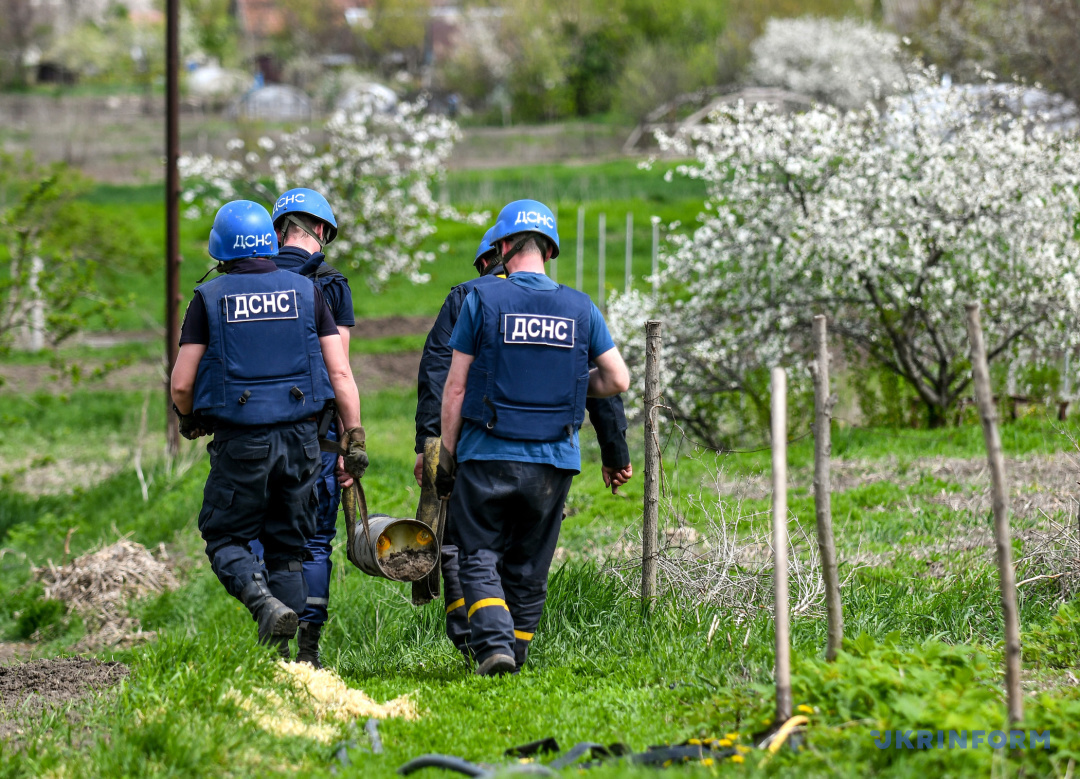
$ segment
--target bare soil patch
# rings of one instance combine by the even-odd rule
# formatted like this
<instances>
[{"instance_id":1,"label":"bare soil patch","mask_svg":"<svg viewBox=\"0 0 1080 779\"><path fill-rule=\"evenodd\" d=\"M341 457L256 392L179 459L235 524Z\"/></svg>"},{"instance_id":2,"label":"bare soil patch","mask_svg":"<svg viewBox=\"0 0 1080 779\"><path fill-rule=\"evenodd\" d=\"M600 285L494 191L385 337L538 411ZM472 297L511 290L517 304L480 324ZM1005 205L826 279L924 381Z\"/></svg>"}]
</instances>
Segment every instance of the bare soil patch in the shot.
<instances>
[{"instance_id":1,"label":"bare soil patch","mask_svg":"<svg viewBox=\"0 0 1080 779\"><path fill-rule=\"evenodd\" d=\"M0 642L0 666L5 666L19 661L30 656L33 650L34 644L15 642Z\"/></svg>"},{"instance_id":2,"label":"bare soil patch","mask_svg":"<svg viewBox=\"0 0 1080 779\"><path fill-rule=\"evenodd\" d=\"M359 319L350 330L350 339L366 340L428 333L435 321L435 316L392 316L375 319Z\"/></svg>"},{"instance_id":3,"label":"bare soil patch","mask_svg":"<svg viewBox=\"0 0 1080 779\"><path fill-rule=\"evenodd\" d=\"M390 388L415 387L422 352L404 352L399 353L368 355L358 355L351 360L354 376L361 395L371 394Z\"/></svg>"},{"instance_id":4,"label":"bare soil patch","mask_svg":"<svg viewBox=\"0 0 1080 779\"><path fill-rule=\"evenodd\" d=\"M117 662L106 662L80 657L56 658L0 667L0 739L19 733L21 724L41 715L46 710L74 702L114 686L129 673L127 666Z\"/></svg>"},{"instance_id":5,"label":"bare soil patch","mask_svg":"<svg viewBox=\"0 0 1080 779\"><path fill-rule=\"evenodd\" d=\"M942 492L935 500L953 511L968 510L976 512L989 510L989 475L985 458L968 459L937 457L917 458L902 465L895 456L878 460L834 460L831 471L832 491L838 493L886 481L901 487L914 485L927 478L934 478L963 487L961 492ZM1075 510L1077 484L1080 479L1080 463L1075 452L1060 452L1052 455L1038 455L1024 459L1006 458L1006 471L1011 491L1013 516L1021 518ZM771 496L770 475L764 474L720 479L719 494L732 499L765 499ZM801 468L790 471L790 483L793 488L812 489L813 469Z\"/></svg>"}]
</instances>

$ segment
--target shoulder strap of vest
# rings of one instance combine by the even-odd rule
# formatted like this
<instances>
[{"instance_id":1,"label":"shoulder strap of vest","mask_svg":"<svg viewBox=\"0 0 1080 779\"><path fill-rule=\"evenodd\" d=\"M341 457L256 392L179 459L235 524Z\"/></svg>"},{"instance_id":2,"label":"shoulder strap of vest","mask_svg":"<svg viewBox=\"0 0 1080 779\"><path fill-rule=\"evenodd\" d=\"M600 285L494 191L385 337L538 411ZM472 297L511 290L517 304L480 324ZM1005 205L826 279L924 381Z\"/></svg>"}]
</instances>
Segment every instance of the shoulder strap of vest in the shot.
<instances>
[{"instance_id":1,"label":"shoulder strap of vest","mask_svg":"<svg viewBox=\"0 0 1080 779\"><path fill-rule=\"evenodd\" d=\"M335 277L347 280L347 278L338 270L328 263L324 261L317 267L313 278L320 279L328 277Z\"/></svg>"}]
</instances>

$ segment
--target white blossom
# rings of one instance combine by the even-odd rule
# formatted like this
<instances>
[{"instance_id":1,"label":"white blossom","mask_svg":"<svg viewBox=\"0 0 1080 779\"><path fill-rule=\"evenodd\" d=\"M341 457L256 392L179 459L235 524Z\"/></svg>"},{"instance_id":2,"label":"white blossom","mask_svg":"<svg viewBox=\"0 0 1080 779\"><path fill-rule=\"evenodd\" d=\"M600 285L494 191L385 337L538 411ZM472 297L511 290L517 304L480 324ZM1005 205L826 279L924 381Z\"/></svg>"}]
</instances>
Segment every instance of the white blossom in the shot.
<instances>
[{"instance_id":1,"label":"white blossom","mask_svg":"<svg viewBox=\"0 0 1080 779\"><path fill-rule=\"evenodd\" d=\"M308 127L284 134L276 141L261 137L255 145L264 152L275 151L259 168L260 154L238 138L227 143L228 157L183 156L179 166L187 191L195 193L192 198L210 213L226 201L240 197L264 200L271 209L278 194L293 187L309 187L324 195L333 208L340 232L329 250L333 259L361 271L366 282L376 290L393 276L401 274L417 284L429 280L420 266L435 259L434 253L419 251L419 245L436 231L436 218L459 220L482 226L490 216L485 213L461 215L452 207L440 205L432 192L433 185L444 176L446 161L460 135L457 125L445 117L426 113L424 103L400 104L395 112L383 112L368 98L357 111L335 113L324 126L324 143L316 144ZM261 183L269 173L272 189Z\"/></svg>"},{"instance_id":2,"label":"white blossom","mask_svg":"<svg viewBox=\"0 0 1080 779\"><path fill-rule=\"evenodd\" d=\"M926 94L936 75L928 70L909 75L913 92L888 98L880 111L872 105L848 113L822 105L800 114L785 114L764 105L727 107L686 136L660 138L662 148L695 158L678 172L707 182L709 199L692 234L671 236L661 280L665 291L658 300L635 294L613 301L609 321L622 344L639 337L645 316L663 319L668 402L702 436L716 443L724 438L724 419L767 420L767 367L803 364L804 337L813 314L829 314L831 331L844 339L857 359L875 361L911 384L938 423L969 384L964 303L979 302L991 358L1022 349L1030 356L1055 354L1073 336L1080 290L1075 271L1080 255L1075 229L1080 208L1080 144L1075 137L1047 133L1022 112L987 114L985 103L971 90L938 90L932 122L912 95Z\"/></svg>"},{"instance_id":3,"label":"white blossom","mask_svg":"<svg viewBox=\"0 0 1080 779\"><path fill-rule=\"evenodd\" d=\"M752 43L751 77L759 84L781 86L844 107L859 106L881 93L891 93L904 76L898 63L899 41L896 35L857 20L802 17L791 19L769 19L763 34Z\"/></svg>"}]
</instances>

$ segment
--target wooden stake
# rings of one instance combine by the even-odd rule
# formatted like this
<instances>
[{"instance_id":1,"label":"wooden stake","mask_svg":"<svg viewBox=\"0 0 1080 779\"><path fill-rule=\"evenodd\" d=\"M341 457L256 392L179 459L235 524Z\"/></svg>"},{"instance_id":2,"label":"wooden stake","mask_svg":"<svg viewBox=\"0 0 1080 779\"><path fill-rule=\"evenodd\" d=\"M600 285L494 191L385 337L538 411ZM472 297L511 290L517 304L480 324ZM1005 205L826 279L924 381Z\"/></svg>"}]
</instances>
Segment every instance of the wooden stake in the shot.
<instances>
[{"instance_id":1,"label":"wooden stake","mask_svg":"<svg viewBox=\"0 0 1080 779\"><path fill-rule=\"evenodd\" d=\"M649 321L646 325L646 348L644 404L646 413L644 426L645 448L644 471L644 496L642 566L642 604L644 608L650 608L656 596L657 578L659 485L660 456L657 429L657 418L660 399L660 383L659 370L661 343L661 321Z\"/></svg>"},{"instance_id":2,"label":"wooden stake","mask_svg":"<svg viewBox=\"0 0 1080 779\"><path fill-rule=\"evenodd\" d=\"M602 213L599 215L598 232L599 230L598 248L598 293L597 306L602 312L604 309L605 286L606 234L606 214Z\"/></svg>"},{"instance_id":3,"label":"wooden stake","mask_svg":"<svg viewBox=\"0 0 1080 779\"><path fill-rule=\"evenodd\" d=\"M830 394L829 359L825 316L819 315L813 318L813 337L818 357L811 366L815 395L815 412L814 435L815 446L814 469L814 487L817 533L825 589L828 627L827 634L826 661L833 662L843 642L843 617L831 512L831 420L836 397Z\"/></svg>"},{"instance_id":4,"label":"wooden stake","mask_svg":"<svg viewBox=\"0 0 1080 779\"><path fill-rule=\"evenodd\" d=\"M1015 577L1011 557L1008 492L1002 447L990 383L986 348L981 327L978 303L966 305L970 353L976 400L982 424L991 478L991 492L995 539L1005 634L1005 672L1009 722L1014 725L1022 719L1023 711L1020 681L1021 665L1020 629L1017 606Z\"/></svg>"},{"instance_id":5,"label":"wooden stake","mask_svg":"<svg viewBox=\"0 0 1080 779\"><path fill-rule=\"evenodd\" d=\"M790 655L787 535L787 472L786 439L787 433L786 374L783 368L772 368L771 379L772 407L773 534L774 562L775 667L776 703L776 723L780 724L790 719L792 712L792 698L790 674Z\"/></svg>"},{"instance_id":6,"label":"wooden stake","mask_svg":"<svg viewBox=\"0 0 1080 779\"><path fill-rule=\"evenodd\" d=\"M579 206L577 216L577 227L576 246L577 254L576 258L577 262L576 267L576 290L583 290L583 264L584 244L585 222L585 207Z\"/></svg>"},{"instance_id":7,"label":"wooden stake","mask_svg":"<svg viewBox=\"0 0 1080 779\"><path fill-rule=\"evenodd\" d=\"M165 330L166 348L165 392L167 453L171 457L179 453L179 440L178 421L172 409L170 377L178 355L180 330L179 309L181 302L180 282L179 223L180 182L178 170L179 148L179 0L166 0L166 135L165 142L166 162L165 205L166 215Z\"/></svg>"},{"instance_id":8,"label":"wooden stake","mask_svg":"<svg viewBox=\"0 0 1080 779\"><path fill-rule=\"evenodd\" d=\"M632 264L633 224L633 212L627 212L626 236L625 257L624 291L629 292L632 285Z\"/></svg>"},{"instance_id":9,"label":"wooden stake","mask_svg":"<svg viewBox=\"0 0 1080 779\"><path fill-rule=\"evenodd\" d=\"M654 219L652 226L652 272L653 280L652 284L653 290L653 294L656 295L658 291L658 284L659 262L658 258L659 246L659 222Z\"/></svg>"}]
</instances>

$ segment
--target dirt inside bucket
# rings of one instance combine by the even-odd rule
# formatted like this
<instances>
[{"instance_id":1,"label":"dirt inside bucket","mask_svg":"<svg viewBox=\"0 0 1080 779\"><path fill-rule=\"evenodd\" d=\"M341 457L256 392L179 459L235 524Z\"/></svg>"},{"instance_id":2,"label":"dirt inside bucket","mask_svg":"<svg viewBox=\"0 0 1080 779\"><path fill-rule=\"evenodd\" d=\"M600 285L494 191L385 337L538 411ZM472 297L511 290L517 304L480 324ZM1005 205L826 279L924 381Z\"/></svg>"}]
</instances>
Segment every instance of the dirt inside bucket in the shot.
<instances>
[{"instance_id":1,"label":"dirt inside bucket","mask_svg":"<svg viewBox=\"0 0 1080 779\"><path fill-rule=\"evenodd\" d=\"M401 551L392 553L380 561L383 570L391 577L400 581L415 581L421 579L433 568L437 561L437 557L434 550L422 549L406 549Z\"/></svg>"}]
</instances>

